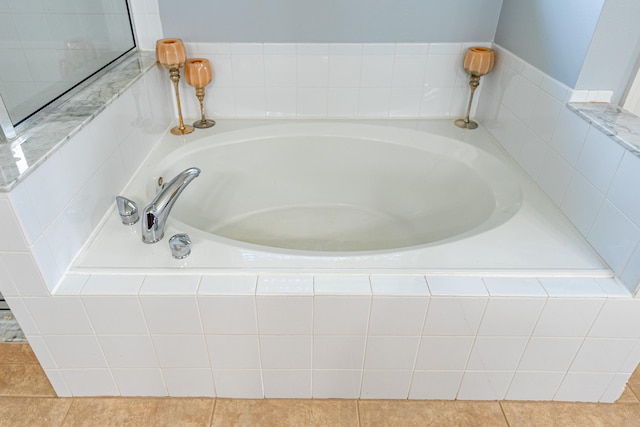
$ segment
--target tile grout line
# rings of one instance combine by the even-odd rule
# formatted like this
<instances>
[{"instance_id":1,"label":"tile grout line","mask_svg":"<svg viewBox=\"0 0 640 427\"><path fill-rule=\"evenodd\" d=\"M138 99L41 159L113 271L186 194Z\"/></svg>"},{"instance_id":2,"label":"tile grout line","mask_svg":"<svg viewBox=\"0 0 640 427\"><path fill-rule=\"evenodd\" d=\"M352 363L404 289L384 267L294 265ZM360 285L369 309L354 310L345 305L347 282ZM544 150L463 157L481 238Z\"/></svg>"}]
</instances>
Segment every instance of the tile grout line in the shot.
<instances>
[{"instance_id":1,"label":"tile grout line","mask_svg":"<svg viewBox=\"0 0 640 427\"><path fill-rule=\"evenodd\" d=\"M67 409L67 410L64 416L61 421L61 423L59 427L63 427L68 416L71 411L71 409L74 404L76 400L76 399L74 396L72 399L71 397L71 402ZM58 398L57 396L56 398Z\"/></svg>"},{"instance_id":2,"label":"tile grout line","mask_svg":"<svg viewBox=\"0 0 640 427\"><path fill-rule=\"evenodd\" d=\"M208 424L210 427L213 426L214 417L218 398L216 397L214 398L213 399L213 404Z\"/></svg>"},{"instance_id":3,"label":"tile grout line","mask_svg":"<svg viewBox=\"0 0 640 427\"><path fill-rule=\"evenodd\" d=\"M510 424L508 418L506 414L503 406L503 402L499 401L498 400L499 407L500 405L501 412L505 420L507 427L510 427Z\"/></svg>"}]
</instances>

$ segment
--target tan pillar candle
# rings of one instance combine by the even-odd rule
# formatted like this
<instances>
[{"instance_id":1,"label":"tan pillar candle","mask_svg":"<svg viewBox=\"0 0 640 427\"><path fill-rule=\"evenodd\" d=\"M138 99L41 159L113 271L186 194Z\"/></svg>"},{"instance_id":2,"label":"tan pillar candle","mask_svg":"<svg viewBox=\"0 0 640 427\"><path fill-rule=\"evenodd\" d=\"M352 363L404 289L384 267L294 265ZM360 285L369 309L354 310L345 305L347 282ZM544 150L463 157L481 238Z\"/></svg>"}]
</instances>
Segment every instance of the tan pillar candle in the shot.
<instances>
[{"instance_id":1,"label":"tan pillar candle","mask_svg":"<svg viewBox=\"0 0 640 427\"><path fill-rule=\"evenodd\" d=\"M185 62L185 77L188 84L196 88L208 86L212 79L212 69L209 60L204 58L191 58Z\"/></svg>"},{"instance_id":2,"label":"tan pillar candle","mask_svg":"<svg viewBox=\"0 0 640 427\"><path fill-rule=\"evenodd\" d=\"M181 39L161 39L156 42L156 53L157 61L164 66L176 65L180 67L185 63L186 57L186 49Z\"/></svg>"},{"instance_id":3,"label":"tan pillar candle","mask_svg":"<svg viewBox=\"0 0 640 427\"><path fill-rule=\"evenodd\" d=\"M463 65L465 70L472 75L479 76L483 76L490 72L494 65L494 52L491 48L477 47L471 47L466 52Z\"/></svg>"}]
</instances>

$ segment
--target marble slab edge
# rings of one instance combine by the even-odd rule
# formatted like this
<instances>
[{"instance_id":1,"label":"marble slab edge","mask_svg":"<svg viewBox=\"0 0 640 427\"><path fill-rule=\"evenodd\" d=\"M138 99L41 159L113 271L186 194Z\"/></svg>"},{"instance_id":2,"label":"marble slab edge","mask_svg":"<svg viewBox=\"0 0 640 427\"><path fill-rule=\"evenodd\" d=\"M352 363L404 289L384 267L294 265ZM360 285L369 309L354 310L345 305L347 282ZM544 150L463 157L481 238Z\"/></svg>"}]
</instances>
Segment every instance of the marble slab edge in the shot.
<instances>
[{"instance_id":1,"label":"marble slab edge","mask_svg":"<svg viewBox=\"0 0 640 427\"><path fill-rule=\"evenodd\" d=\"M573 111L605 134L609 136L627 150L640 158L640 118L616 105L604 103L568 103L568 108Z\"/></svg>"}]
</instances>

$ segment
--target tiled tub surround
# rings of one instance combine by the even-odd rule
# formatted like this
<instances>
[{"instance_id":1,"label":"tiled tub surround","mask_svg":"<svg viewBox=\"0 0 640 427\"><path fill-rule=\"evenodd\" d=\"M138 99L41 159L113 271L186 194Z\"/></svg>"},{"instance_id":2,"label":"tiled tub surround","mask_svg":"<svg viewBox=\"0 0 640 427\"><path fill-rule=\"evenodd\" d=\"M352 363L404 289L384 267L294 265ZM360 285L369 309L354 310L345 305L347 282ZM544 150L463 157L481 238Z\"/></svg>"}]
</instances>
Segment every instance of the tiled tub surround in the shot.
<instances>
[{"instance_id":1,"label":"tiled tub surround","mask_svg":"<svg viewBox=\"0 0 640 427\"><path fill-rule=\"evenodd\" d=\"M341 43L335 44L189 43L185 40L188 56L209 58L214 68L213 84L207 88L206 102L208 113L215 116L232 117L304 117L309 118L433 117L457 116L464 113L468 96L468 76L461 67L462 55L468 46L477 45L489 46L487 43L460 43L354 44ZM199 117L199 111L193 88L183 85L184 111L186 116Z\"/></svg>"},{"instance_id":2,"label":"tiled tub surround","mask_svg":"<svg viewBox=\"0 0 640 427\"><path fill-rule=\"evenodd\" d=\"M614 401L638 361L638 301L614 279L524 278L416 275L281 275L240 272L232 276L187 273L180 276L122 274L68 275L51 295L85 238L141 161L122 169L129 174L116 185L110 167L76 170L75 180L65 173L65 157L61 148L9 192L0 194L0 211L4 234L0 249L0 282L2 290L59 395L131 395L306 396L491 399L538 399ZM116 140L120 150L134 148L142 158L158 138L143 139L142 118L126 132L116 126L124 107L131 127L138 99L133 93L148 93L150 104L142 103L145 118L160 124L174 117L165 71L156 69L135 85L85 128L91 142L104 149ZM66 143L70 156L79 155L85 160L101 150L82 151L86 144L73 144L83 131ZM38 212L58 195L64 198L55 201L59 213L43 219ZM489 128L508 147L499 128L512 122L486 118ZM496 98L480 97L481 103L497 104ZM557 123L574 122L569 114ZM522 141L522 135L513 132L514 142ZM64 188L64 196L52 191ZM70 164L90 166L87 161Z\"/></svg>"},{"instance_id":3,"label":"tiled tub surround","mask_svg":"<svg viewBox=\"0 0 640 427\"><path fill-rule=\"evenodd\" d=\"M546 279L388 275L137 275L68 275L53 297L28 297L21 300L35 322L29 327L30 342L59 395L111 395L261 397L431 399L481 399L615 401L640 358L638 323L640 301L631 297L615 279Z\"/></svg>"},{"instance_id":4,"label":"tiled tub surround","mask_svg":"<svg viewBox=\"0 0 640 427\"><path fill-rule=\"evenodd\" d=\"M629 114L607 105L573 104L569 108L565 105L571 95L571 90L497 45L497 62L493 72L484 78L485 89L478 105L479 119L500 143L561 209L608 264L617 276L631 292L635 292L640 282L640 161L637 139L640 134L638 119L630 120Z\"/></svg>"}]
</instances>

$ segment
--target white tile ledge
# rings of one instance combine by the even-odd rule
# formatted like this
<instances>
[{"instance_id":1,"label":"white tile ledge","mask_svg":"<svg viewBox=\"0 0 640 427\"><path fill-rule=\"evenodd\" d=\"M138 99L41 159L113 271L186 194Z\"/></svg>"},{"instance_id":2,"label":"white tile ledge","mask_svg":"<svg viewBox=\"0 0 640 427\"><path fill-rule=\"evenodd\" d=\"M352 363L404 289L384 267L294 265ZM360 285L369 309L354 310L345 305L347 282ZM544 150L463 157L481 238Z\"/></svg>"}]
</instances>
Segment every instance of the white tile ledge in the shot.
<instances>
[{"instance_id":1,"label":"white tile ledge","mask_svg":"<svg viewBox=\"0 0 640 427\"><path fill-rule=\"evenodd\" d=\"M635 156L640 157L640 118L616 105L607 103L567 103L568 108L587 121L602 132L610 137L624 148L634 154Z\"/></svg>"}]
</instances>

